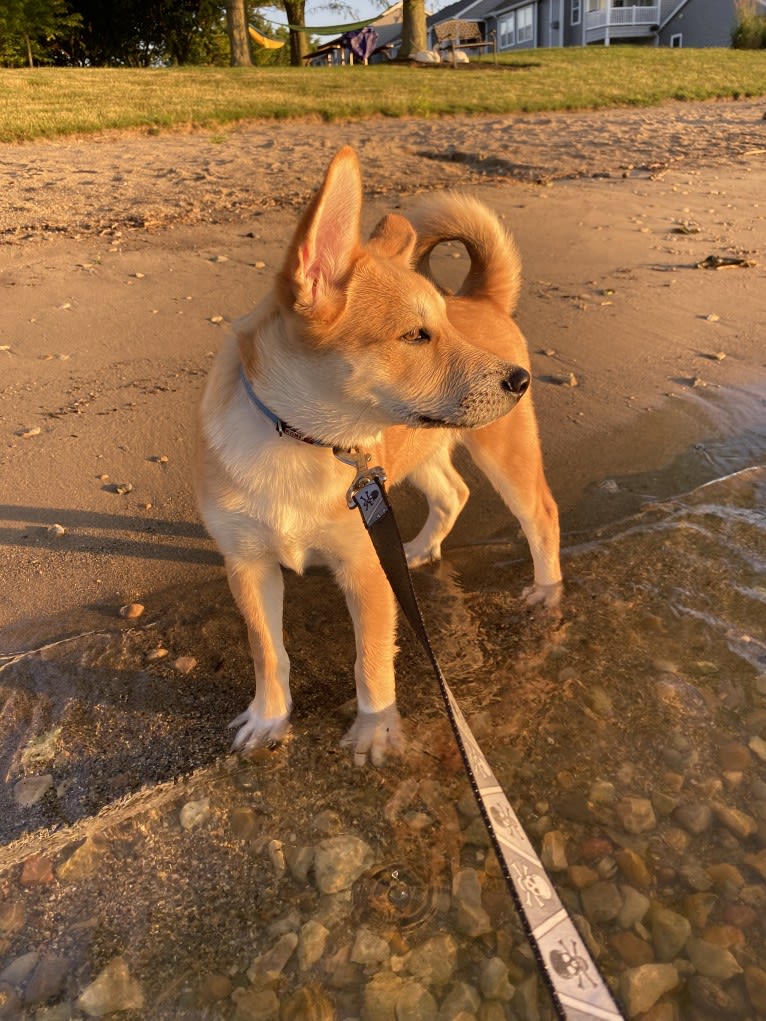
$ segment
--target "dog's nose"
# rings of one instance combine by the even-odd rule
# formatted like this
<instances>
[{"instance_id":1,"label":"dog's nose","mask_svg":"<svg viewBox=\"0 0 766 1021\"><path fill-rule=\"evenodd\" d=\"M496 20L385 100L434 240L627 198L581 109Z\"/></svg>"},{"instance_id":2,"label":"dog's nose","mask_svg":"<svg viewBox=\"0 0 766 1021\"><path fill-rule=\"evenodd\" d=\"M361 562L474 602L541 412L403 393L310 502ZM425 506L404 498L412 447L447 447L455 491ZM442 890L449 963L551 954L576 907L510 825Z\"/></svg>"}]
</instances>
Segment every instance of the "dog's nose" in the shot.
<instances>
[{"instance_id":1,"label":"dog's nose","mask_svg":"<svg viewBox=\"0 0 766 1021\"><path fill-rule=\"evenodd\" d=\"M530 373L522 367L516 366L510 371L501 384L503 388L518 399L524 395L529 387L531 380Z\"/></svg>"}]
</instances>

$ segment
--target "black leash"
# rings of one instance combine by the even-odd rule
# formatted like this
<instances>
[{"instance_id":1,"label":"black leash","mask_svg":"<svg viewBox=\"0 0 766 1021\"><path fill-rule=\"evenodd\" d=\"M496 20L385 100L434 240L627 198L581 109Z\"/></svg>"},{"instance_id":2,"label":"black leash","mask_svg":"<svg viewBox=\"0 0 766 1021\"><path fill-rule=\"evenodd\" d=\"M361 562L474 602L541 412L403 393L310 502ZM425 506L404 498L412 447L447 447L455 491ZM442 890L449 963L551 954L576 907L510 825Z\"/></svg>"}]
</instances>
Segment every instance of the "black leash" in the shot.
<instances>
[{"instance_id":1,"label":"black leash","mask_svg":"<svg viewBox=\"0 0 766 1021\"><path fill-rule=\"evenodd\" d=\"M362 457L340 459L357 467L357 475L348 493L349 507L359 509L383 569L404 614L424 648L433 668L473 792L485 823L509 889L558 1015L564 1021L583 1021L597 1019L604 1021L622 1021L622 1015L577 930L568 915L508 800L470 729L446 682L430 642L416 597L397 524L384 487L385 475L381 467L367 469Z\"/></svg>"}]
</instances>

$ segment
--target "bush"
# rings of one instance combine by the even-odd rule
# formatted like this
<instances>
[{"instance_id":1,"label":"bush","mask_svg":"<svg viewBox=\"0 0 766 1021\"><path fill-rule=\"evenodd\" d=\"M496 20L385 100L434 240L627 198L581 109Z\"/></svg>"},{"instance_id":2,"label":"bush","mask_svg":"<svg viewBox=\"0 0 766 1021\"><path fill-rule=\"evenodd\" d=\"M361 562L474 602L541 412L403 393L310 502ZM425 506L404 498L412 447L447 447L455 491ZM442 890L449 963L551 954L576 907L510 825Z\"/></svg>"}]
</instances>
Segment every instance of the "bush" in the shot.
<instances>
[{"instance_id":1,"label":"bush","mask_svg":"<svg viewBox=\"0 0 766 1021\"><path fill-rule=\"evenodd\" d=\"M736 20L732 33L732 46L737 49L759 49L766 48L766 16L757 13L755 0L736 0Z\"/></svg>"}]
</instances>

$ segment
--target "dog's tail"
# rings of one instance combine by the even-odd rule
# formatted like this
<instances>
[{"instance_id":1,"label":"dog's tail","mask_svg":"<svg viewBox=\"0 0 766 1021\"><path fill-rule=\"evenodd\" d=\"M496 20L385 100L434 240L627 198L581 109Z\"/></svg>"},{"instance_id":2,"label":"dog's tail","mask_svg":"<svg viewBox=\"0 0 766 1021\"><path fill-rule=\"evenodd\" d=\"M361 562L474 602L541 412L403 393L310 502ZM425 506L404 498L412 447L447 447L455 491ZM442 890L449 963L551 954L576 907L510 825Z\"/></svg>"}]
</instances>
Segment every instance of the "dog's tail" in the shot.
<instances>
[{"instance_id":1,"label":"dog's tail","mask_svg":"<svg viewBox=\"0 0 766 1021\"><path fill-rule=\"evenodd\" d=\"M481 202L467 195L455 192L443 192L421 197L406 214L418 234L415 252L416 268L444 291L434 279L430 265L431 252L438 244L449 241L461 242L467 250L470 260L470 269L457 294L465 296L480 296L494 301L508 314L512 314L517 304L521 282L521 263L516 244L492 211Z\"/></svg>"}]
</instances>

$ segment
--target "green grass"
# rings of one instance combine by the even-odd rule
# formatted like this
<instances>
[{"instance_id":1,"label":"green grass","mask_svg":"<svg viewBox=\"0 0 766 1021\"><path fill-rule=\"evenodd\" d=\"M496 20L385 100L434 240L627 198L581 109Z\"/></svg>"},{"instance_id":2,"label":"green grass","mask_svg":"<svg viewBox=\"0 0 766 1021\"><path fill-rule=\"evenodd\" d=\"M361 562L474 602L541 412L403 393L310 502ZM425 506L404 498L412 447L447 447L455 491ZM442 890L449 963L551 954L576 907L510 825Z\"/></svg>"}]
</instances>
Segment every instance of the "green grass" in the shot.
<instances>
[{"instance_id":1,"label":"green grass","mask_svg":"<svg viewBox=\"0 0 766 1021\"><path fill-rule=\"evenodd\" d=\"M158 129L182 127L211 127L245 119L278 119L315 116L329 121L376 116L436 116L458 114L588 109L618 105L651 105L667 100L734 98L766 95L766 51L715 49L696 50L618 46L528 51L501 58L497 67L488 62L466 68L420 68L396 65L325 68L255 68L249 69L187 68L142 70L126 69L0 69L0 142L12 142L113 129Z\"/></svg>"}]
</instances>

